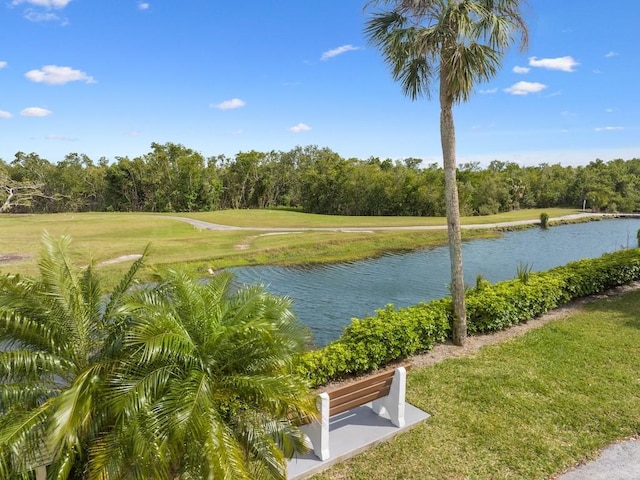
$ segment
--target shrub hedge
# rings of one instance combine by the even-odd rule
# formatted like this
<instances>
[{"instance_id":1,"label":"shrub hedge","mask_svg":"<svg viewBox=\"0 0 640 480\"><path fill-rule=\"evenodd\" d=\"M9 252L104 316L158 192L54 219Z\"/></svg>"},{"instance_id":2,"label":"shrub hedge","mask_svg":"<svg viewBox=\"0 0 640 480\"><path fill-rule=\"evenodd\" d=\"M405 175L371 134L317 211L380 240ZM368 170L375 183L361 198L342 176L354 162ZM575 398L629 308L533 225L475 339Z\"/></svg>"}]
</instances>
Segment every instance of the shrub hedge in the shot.
<instances>
[{"instance_id":1,"label":"shrub hedge","mask_svg":"<svg viewBox=\"0 0 640 480\"><path fill-rule=\"evenodd\" d=\"M362 319L353 319L339 339L318 350L308 351L296 360L296 370L316 387L352 375L362 374L431 349L436 343L445 341L451 333L452 306L450 298L444 298L398 310L391 304L377 311L375 315ZM516 279L492 284L482 282L466 293L467 327L470 334L483 333L500 330L534 318L558 306L577 298L593 294L640 279L640 248L623 250L606 254L599 258L582 260L549 270L528 275L526 282Z\"/></svg>"}]
</instances>

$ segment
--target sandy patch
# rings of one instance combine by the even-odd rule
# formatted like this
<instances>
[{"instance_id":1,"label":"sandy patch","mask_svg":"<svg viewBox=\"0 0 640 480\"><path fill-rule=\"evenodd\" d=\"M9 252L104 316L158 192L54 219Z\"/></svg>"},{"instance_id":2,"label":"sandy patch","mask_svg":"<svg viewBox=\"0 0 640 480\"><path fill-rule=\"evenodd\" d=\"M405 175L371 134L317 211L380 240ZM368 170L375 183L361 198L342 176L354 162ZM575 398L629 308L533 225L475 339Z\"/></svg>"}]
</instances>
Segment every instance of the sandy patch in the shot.
<instances>
[{"instance_id":1,"label":"sandy patch","mask_svg":"<svg viewBox=\"0 0 640 480\"><path fill-rule=\"evenodd\" d=\"M0 253L0 264L9 263L31 258L31 255L11 254L6 254Z\"/></svg>"},{"instance_id":2,"label":"sandy patch","mask_svg":"<svg viewBox=\"0 0 640 480\"><path fill-rule=\"evenodd\" d=\"M142 257L142 255L140 254L129 254L131 255L126 255L122 256L112 259L101 262L97 265L101 266L114 264L121 263L129 261L133 261L138 259Z\"/></svg>"},{"instance_id":3,"label":"sandy patch","mask_svg":"<svg viewBox=\"0 0 640 480\"><path fill-rule=\"evenodd\" d=\"M304 233L301 231L283 231L281 232L273 232L252 236L244 238L242 243L235 245L234 249L235 248L239 250L245 250L249 248L252 241L260 237L279 235L285 235L289 234Z\"/></svg>"}]
</instances>

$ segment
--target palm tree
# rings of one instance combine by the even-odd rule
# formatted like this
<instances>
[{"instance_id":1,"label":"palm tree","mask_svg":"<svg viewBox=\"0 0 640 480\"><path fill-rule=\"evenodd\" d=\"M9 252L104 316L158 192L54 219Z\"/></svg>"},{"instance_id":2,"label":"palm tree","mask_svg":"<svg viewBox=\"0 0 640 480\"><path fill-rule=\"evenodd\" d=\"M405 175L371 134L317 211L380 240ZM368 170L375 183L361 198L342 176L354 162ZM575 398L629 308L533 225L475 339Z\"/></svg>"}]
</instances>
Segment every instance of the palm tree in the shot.
<instances>
[{"instance_id":1,"label":"palm tree","mask_svg":"<svg viewBox=\"0 0 640 480\"><path fill-rule=\"evenodd\" d=\"M455 345L463 345L467 336L462 263L460 218L456 174L455 133L453 114L453 104L468 101L476 84L490 79L497 73L506 50L520 37L522 50L527 46L528 32L521 13L521 6L526 0L372 0L366 5L375 9L381 5L390 9L374 12L366 24L365 32L370 42L380 49L385 60L390 65L393 79L400 82L404 93L414 100L423 95L430 96L434 81L437 81L441 111L440 127L445 177L445 194L451 269L453 307L454 313L452 338Z\"/></svg>"},{"instance_id":2,"label":"palm tree","mask_svg":"<svg viewBox=\"0 0 640 480\"><path fill-rule=\"evenodd\" d=\"M119 319L127 311L122 301L144 259L134 263L107 300L93 266L80 269L73 266L68 253L69 237L54 240L45 234L42 245L38 279L23 278L18 275L0 275L0 383L2 387L0 398L0 478L31 478L29 472L39 466L48 464L50 478L81 478L91 444L96 435L109 421L102 400L109 372L113 365L111 347L120 325Z\"/></svg>"},{"instance_id":3,"label":"palm tree","mask_svg":"<svg viewBox=\"0 0 640 480\"><path fill-rule=\"evenodd\" d=\"M134 263L113 292L105 296L93 267L75 268L68 253L69 237L55 241L45 235L39 265L40 279L29 279L14 275L0 276L0 478L31 478L36 467L47 464L49 479L185 479L198 478L269 479L286 477L284 460L306 450L306 441L297 425L317 414L315 403L306 383L291 373L292 359L307 346L307 332L293 317L288 299L271 296L258 286L233 289L230 274L220 274L207 284L170 270L155 286L130 288L145 256Z\"/></svg>"},{"instance_id":4,"label":"palm tree","mask_svg":"<svg viewBox=\"0 0 640 480\"><path fill-rule=\"evenodd\" d=\"M291 313L289 299L268 295L261 286L233 287L231 274L221 273L205 283L178 271L172 270L158 277L156 285L134 293L130 306L131 316L124 339L123 362L113 382L109 401L113 410L119 412L114 428L97 442L90 469L94 478L223 479L286 479L285 459L307 450L305 439L298 426L304 419L318 414L308 386L291 371L293 357L305 349L308 341L307 334ZM136 465L140 472L131 473L131 465Z\"/></svg>"}]
</instances>

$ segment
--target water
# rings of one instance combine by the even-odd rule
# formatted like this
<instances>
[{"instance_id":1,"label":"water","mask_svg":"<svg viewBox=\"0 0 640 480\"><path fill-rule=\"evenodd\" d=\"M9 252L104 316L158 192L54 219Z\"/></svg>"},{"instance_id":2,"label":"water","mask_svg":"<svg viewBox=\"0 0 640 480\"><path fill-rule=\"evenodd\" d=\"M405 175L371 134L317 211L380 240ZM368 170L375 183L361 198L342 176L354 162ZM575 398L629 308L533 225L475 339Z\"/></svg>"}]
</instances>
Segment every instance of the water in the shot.
<instances>
[{"instance_id":1,"label":"water","mask_svg":"<svg viewBox=\"0 0 640 480\"><path fill-rule=\"evenodd\" d=\"M240 283L264 283L271 293L288 296L293 299L293 309L299 319L311 329L316 344L321 346L337 338L353 317L362 318L391 303L398 307L405 307L449 295L450 265L447 247L437 247L405 254L393 254L376 259L312 267L244 267L231 269ZM469 241L463 244L463 256L465 284L475 284L476 275L481 274L492 283L516 277L516 271L520 263L531 266L533 271L545 270L584 258L592 258L624 248L637 246L636 233L640 227L640 219L616 219L554 227L547 230L535 228L506 233L501 238Z\"/></svg>"}]
</instances>

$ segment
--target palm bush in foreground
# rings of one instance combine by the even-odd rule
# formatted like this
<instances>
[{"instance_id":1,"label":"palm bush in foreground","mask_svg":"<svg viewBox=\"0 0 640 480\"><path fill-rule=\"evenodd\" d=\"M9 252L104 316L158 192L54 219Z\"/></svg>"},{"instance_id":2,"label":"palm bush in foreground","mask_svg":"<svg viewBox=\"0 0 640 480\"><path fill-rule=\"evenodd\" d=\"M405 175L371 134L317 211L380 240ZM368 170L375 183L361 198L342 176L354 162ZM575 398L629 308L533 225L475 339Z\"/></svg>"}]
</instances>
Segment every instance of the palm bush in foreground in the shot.
<instances>
[{"instance_id":1,"label":"palm bush in foreground","mask_svg":"<svg viewBox=\"0 0 640 480\"><path fill-rule=\"evenodd\" d=\"M193 479L208 478L259 479L285 478L285 458L307 449L298 425L304 418L317 414L307 384L291 373L292 358L306 348L307 333L295 320L288 300L267 294L260 286L232 289L231 277L223 273L206 284L171 270L154 285L131 290L133 279L143 260L134 263L113 293L106 295L92 266L81 269L74 267L68 255L69 237L57 241L44 237L39 280L9 275L0 278L0 478L32 478L34 467L48 463L48 479Z\"/></svg>"},{"instance_id":2,"label":"palm bush in foreground","mask_svg":"<svg viewBox=\"0 0 640 480\"><path fill-rule=\"evenodd\" d=\"M125 356L118 374L112 379L110 404L119 414L116 423L125 427L114 429L101 439L92 462L92 470L98 478L125 478L131 462L143 463L149 469L137 478L213 478L254 479L286 478L285 459L308 450L298 424L306 417L316 415L315 401L306 383L291 373L292 358L305 349L308 340L306 331L296 320L290 309L290 300L267 294L261 286L242 287L233 291L232 276L223 273L204 283L177 271L168 271L155 286L137 291L129 305L133 309L124 339Z\"/></svg>"},{"instance_id":3,"label":"palm bush in foreground","mask_svg":"<svg viewBox=\"0 0 640 480\"><path fill-rule=\"evenodd\" d=\"M80 478L93 440L99 431L108 426L109 416L103 404L107 378L114 365L110 345L122 314L126 311L123 301L135 275L143 260L136 261L107 300L95 271L91 265L83 269L74 268L68 255L69 237L64 237L56 241L45 235L42 245L38 279L23 278L17 275L0 276L0 382L2 386L0 398L0 478L28 478L29 471L42 463L50 463L50 478Z\"/></svg>"}]
</instances>

